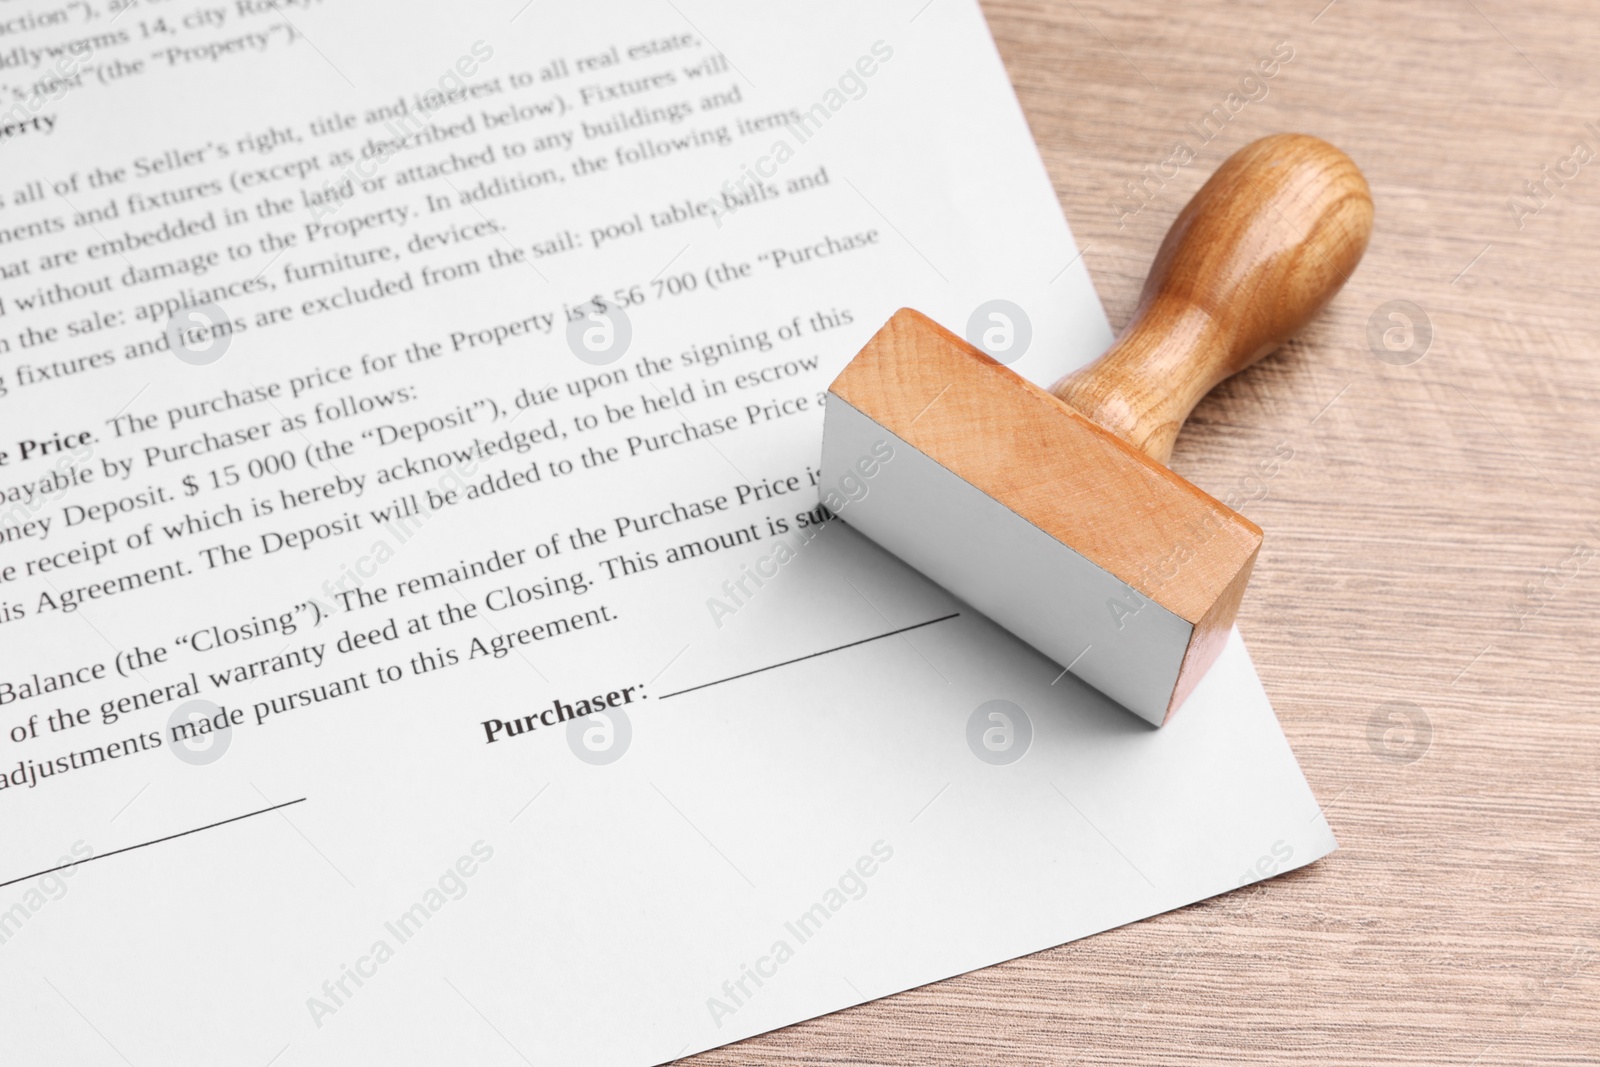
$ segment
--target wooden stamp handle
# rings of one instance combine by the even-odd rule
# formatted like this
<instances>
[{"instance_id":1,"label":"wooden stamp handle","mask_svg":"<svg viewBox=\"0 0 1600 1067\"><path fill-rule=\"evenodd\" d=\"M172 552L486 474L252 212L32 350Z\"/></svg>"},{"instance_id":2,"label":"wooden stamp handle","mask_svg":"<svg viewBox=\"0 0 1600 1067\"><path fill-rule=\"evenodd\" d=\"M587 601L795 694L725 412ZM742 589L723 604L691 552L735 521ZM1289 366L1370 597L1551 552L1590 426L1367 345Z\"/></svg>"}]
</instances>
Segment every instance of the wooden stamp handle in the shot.
<instances>
[{"instance_id":1,"label":"wooden stamp handle","mask_svg":"<svg viewBox=\"0 0 1600 1067\"><path fill-rule=\"evenodd\" d=\"M1367 183L1356 165L1336 147L1308 135L1280 134L1254 141L1228 158L1178 215L1157 254L1134 315L1111 348L1095 362L1062 378L1050 390L1057 398L1162 464L1167 464L1178 431L1196 404L1219 382L1256 362L1304 326L1337 292L1361 258L1370 237L1373 207Z\"/></svg>"}]
</instances>

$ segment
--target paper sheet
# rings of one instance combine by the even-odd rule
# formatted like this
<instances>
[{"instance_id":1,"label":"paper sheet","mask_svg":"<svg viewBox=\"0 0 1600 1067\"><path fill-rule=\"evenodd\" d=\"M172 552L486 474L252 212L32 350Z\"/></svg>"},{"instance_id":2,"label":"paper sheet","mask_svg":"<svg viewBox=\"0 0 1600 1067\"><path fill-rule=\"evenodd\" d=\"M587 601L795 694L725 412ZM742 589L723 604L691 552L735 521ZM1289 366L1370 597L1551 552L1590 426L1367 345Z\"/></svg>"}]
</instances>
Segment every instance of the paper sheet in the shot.
<instances>
[{"instance_id":1,"label":"paper sheet","mask_svg":"<svg viewBox=\"0 0 1600 1067\"><path fill-rule=\"evenodd\" d=\"M0 492L0 1047L8 1063L656 1063L1133 921L1314 860L1335 846L1237 637L1172 726L1153 731L817 510L821 392L894 308L911 304L960 331L1000 324L1014 367L1041 383L1099 353L1110 332L975 3L653 3L107 3L8 4L0 22Z\"/></svg>"}]
</instances>

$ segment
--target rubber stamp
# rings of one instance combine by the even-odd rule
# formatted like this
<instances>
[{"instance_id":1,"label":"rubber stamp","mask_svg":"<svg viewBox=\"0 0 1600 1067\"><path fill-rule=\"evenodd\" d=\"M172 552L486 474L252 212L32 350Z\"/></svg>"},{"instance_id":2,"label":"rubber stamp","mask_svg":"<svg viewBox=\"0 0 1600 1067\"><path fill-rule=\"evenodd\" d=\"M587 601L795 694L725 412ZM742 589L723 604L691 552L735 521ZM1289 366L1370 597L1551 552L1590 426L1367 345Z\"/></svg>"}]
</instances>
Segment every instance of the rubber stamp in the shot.
<instances>
[{"instance_id":1,"label":"rubber stamp","mask_svg":"<svg viewBox=\"0 0 1600 1067\"><path fill-rule=\"evenodd\" d=\"M1367 247L1373 213L1370 191L1357 166L1337 148L1310 136L1285 134L1260 139L1229 158L1178 215L1160 247L1132 319L1102 357L1043 390L914 310L901 309L878 331L831 385L826 406L822 477L829 485L887 442L896 458L877 472L870 491L840 514L844 521L1091 685L1155 725L1164 724L1201 679L1227 641L1263 537L1259 527L1166 468L1182 422L1212 387L1272 352L1316 315L1341 287Z\"/></svg>"}]
</instances>

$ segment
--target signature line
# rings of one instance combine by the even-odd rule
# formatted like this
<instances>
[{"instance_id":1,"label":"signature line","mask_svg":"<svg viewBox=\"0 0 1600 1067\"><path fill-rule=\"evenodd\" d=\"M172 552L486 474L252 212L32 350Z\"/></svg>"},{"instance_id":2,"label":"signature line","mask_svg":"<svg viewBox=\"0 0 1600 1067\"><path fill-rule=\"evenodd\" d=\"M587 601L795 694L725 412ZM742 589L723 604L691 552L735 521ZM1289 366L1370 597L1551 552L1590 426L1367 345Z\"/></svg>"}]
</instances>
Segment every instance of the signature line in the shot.
<instances>
[{"instance_id":1,"label":"signature line","mask_svg":"<svg viewBox=\"0 0 1600 1067\"><path fill-rule=\"evenodd\" d=\"M155 839L121 848L29 874L0 883L0 888L57 871L113 856L121 853L171 840L290 806L302 802L307 798L303 797L275 805Z\"/></svg>"},{"instance_id":2,"label":"signature line","mask_svg":"<svg viewBox=\"0 0 1600 1067\"><path fill-rule=\"evenodd\" d=\"M961 614L957 612L916 624L788 660L666 694L656 699L662 700L796 663L896 635L956 618Z\"/></svg>"}]
</instances>

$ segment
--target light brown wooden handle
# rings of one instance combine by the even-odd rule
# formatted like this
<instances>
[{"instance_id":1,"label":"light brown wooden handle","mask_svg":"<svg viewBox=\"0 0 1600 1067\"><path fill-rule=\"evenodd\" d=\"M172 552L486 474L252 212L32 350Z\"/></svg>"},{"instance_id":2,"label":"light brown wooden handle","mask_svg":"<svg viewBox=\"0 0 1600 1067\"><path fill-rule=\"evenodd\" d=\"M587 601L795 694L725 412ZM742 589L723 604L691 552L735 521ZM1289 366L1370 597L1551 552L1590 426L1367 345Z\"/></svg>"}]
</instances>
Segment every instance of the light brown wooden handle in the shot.
<instances>
[{"instance_id":1,"label":"light brown wooden handle","mask_svg":"<svg viewBox=\"0 0 1600 1067\"><path fill-rule=\"evenodd\" d=\"M1191 410L1213 386L1274 350L1309 321L1337 292L1361 258L1369 239L1374 209L1367 183L1356 165L1336 147L1309 135L1281 134L1260 139L1231 155L1177 216L1156 256L1135 313L1112 347L1096 362L1062 378L1051 390L1057 398L1165 465L1178 432Z\"/></svg>"}]
</instances>

